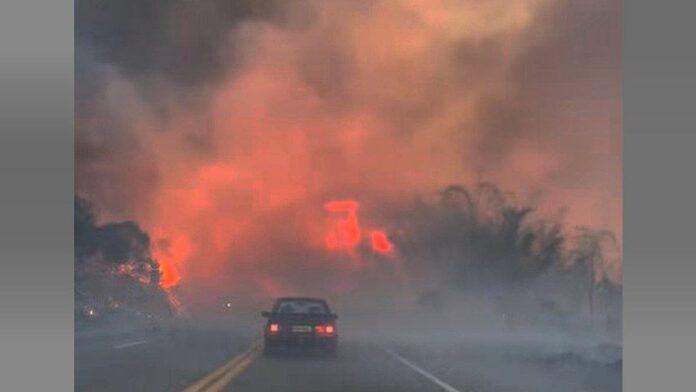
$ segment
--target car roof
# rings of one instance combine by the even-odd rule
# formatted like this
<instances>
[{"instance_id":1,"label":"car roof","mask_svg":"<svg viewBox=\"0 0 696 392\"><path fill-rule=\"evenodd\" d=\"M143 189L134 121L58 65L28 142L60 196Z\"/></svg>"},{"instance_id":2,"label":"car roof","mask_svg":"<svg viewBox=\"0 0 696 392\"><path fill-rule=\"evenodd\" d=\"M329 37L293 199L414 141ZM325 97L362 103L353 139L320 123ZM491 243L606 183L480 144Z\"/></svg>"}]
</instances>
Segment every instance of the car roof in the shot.
<instances>
[{"instance_id":1,"label":"car roof","mask_svg":"<svg viewBox=\"0 0 696 392\"><path fill-rule=\"evenodd\" d=\"M326 302L325 300L321 298L307 297L279 297L275 300L278 301L313 301Z\"/></svg>"}]
</instances>

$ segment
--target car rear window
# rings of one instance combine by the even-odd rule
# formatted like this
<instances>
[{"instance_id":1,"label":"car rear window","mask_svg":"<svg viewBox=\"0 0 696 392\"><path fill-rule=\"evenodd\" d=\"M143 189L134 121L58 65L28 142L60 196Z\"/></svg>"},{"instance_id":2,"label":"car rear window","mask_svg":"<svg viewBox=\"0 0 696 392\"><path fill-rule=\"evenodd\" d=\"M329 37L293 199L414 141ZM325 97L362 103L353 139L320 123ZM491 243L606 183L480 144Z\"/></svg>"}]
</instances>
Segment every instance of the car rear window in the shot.
<instances>
[{"instance_id":1,"label":"car rear window","mask_svg":"<svg viewBox=\"0 0 696 392\"><path fill-rule=\"evenodd\" d=\"M287 299L289 300L281 300L276 303L275 312L283 314L325 314L329 313L328 307L323 301L315 300Z\"/></svg>"}]
</instances>

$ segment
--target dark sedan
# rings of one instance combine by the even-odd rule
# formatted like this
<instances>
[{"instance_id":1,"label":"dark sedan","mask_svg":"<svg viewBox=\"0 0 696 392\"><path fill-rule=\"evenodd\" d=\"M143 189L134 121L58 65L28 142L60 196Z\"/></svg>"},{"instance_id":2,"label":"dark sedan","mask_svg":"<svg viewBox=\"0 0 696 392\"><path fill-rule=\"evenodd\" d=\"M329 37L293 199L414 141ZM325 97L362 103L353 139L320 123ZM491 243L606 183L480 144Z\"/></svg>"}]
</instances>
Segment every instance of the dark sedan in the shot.
<instances>
[{"instance_id":1,"label":"dark sedan","mask_svg":"<svg viewBox=\"0 0 696 392\"><path fill-rule=\"evenodd\" d=\"M296 297L285 297L277 299L271 311L261 313L264 317L268 318L264 331L264 352L268 354L278 350L293 348L310 348L322 350L329 354L335 354L337 350L337 344L338 336L336 324L337 315L332 312L325 300L316 298Z\"/></svg>"}]
</instances>

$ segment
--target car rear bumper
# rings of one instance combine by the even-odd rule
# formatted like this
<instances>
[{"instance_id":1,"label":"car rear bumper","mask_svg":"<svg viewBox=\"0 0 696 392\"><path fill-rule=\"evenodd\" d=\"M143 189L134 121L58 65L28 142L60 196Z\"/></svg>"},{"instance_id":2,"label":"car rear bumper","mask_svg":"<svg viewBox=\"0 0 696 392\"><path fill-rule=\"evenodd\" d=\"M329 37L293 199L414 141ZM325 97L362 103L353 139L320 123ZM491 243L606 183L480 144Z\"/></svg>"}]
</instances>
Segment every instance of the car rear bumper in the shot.
<instances>
[{"instance_id":1,"label":"car rear bumper","mask_svg":"<svg viewBox=\"0 0 696 392\"><path fill-rule=\"evenodd\" d=\"M336 347L337 343L337 336L331 336L323 337L312 335L284 335L274 336L266 335L265 340L265 346L268 348L292 348L296 347L301 348L305 347L308 348L321 348L332 349Z\"/></svg>"}]
</instances>

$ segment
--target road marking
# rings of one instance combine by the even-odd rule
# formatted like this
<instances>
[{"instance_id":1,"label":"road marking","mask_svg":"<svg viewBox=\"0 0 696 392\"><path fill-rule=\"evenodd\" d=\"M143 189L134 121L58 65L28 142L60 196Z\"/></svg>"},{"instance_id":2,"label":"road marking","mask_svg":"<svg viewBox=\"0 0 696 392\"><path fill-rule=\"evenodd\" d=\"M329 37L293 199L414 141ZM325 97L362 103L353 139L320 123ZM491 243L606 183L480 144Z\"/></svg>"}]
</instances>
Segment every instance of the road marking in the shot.
<instances>
[{"instance_id":1,"label":"road marking","mask_svg":"<svg viewBox=\"0 0 696 392\"><path fill-rule=\"evenodd\" d=\"M260 345L258 341L255 341L250 348L231 359L231 360L217 369L187 387L183 392L218 392L228 385L240 374L256 359L260 351Z\"/></svg>"},{"instance_id":2,"label":"road marking","mask_svg":"<svg viewBox=\"0 0 696 392\"><path fill-rule=\"evenodd\" d=\"M435 384L443 390L447 392L460 392L460 391L448 384L426 371L404 358L395 352L387 348L383 348L384 352L385 351L397 360L408 367L426 378Z\"/></svg>"},{"instance_id":3,"label":"road marking","mask_svg":"<svg viewBox=\"0 0 696 392\"><path fill-rule=\"evenodd\" d=\"M222 376L207 389L206 392L220 392L226 387L234 381L234 379L240 375L256 358L260 350L256 349L249 355L248 355L234 366L230 371L226 373Z\"/></svg>"},{"instance_id":4,"label":"road marking","mask_svg":"<svg viewBox=\"0 0 696 392\"><path fill-rule=\"evenodd\" d=\"M129 342L113 346L114 349L118 350L129 347L140 345L149 342L149 340L138 340L140 341Z\"/></svg>"}]
</instances>

